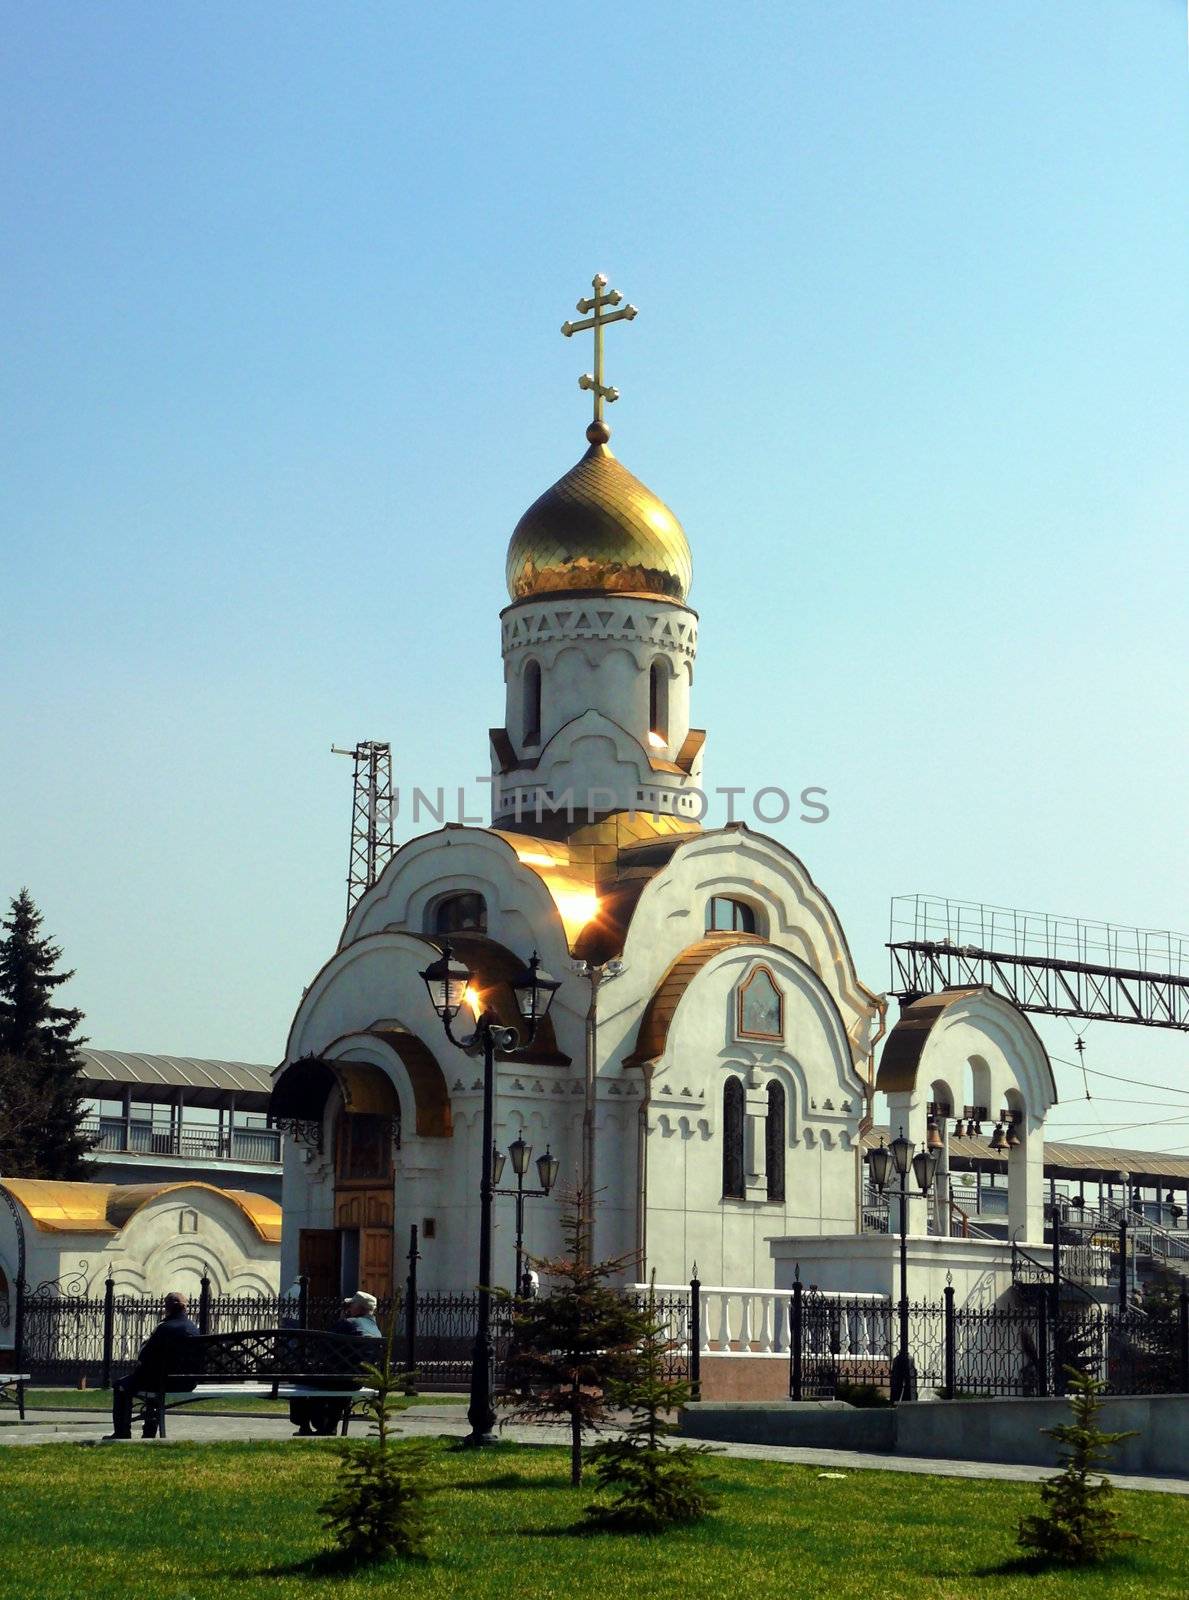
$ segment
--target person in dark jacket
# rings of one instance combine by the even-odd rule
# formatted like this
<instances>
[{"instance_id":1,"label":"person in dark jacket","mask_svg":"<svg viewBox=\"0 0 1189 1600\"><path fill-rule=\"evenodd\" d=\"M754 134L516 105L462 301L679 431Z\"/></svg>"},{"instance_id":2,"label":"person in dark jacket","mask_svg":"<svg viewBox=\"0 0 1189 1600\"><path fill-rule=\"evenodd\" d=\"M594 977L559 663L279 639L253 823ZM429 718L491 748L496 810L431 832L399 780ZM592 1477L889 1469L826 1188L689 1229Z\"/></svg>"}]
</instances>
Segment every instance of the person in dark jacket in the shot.
<instances>
[{"instance_id":1,"label":"person in dark jacket","mask_svg":"<svg viewBox=\"0 0 1189 1600\"><path fill-rule=\"evenodd\" d=\"M299 1399L290 1402L290 1419L298 1428L298 1437L332 1433L341 1420L344 1408L341 1402L325 1399ZM328 1329L331 1334L353 1337L379 1339L383 1336L374 1316L377 1306L377 1297L363 1291L358 1291L343 1302L343 1316ZM345 1379L341 1387L349 1388L354 1386ZM328 1387L339 1387L334 1382Z\"/></svg>"},{"instance_id":2,"label":"person in dark jacket","mask_svg":"<svg viewBox=\"0 0 1189 1600\"><path fill-rule=\"evenodd\" d=\"M187 1316L187 1297L179 1292L169 1292L164 1299L164 1317L140 1350L136 1367L130 1374L113 1384L113 1433L107 1437L114 1440L130 1439L135 1394L152 1394L169 1373L184 1371L187 1365L186 1341L199 1336L200 1329ZM144 1438L156 1438L159 1420L154 1409L146 1399L143 1433ZM193 1381L177 1385L182 1389L195 1387Z\"/></svg>"}]
</instances>

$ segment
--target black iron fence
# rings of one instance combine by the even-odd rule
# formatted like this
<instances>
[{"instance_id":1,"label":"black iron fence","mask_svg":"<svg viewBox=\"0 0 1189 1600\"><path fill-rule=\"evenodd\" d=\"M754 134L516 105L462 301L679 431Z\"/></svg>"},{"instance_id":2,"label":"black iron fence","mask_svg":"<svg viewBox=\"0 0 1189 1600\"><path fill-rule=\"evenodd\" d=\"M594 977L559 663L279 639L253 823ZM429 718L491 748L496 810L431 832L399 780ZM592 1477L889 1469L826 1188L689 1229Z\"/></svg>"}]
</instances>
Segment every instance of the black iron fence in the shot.
<instances>
[{"instance_id":1,"label":"black iron fence","mask_svg":"<svg viewBox=\"0 0 1189 1600\"><path fill-rule=\"evenodd\" d=\"M22 1350L13 1352L17 1370L29 1372L33 1382L106 1387L133 1369L140 1348L164 1314L163 1298L120 1295L109 1278L100 1297L91 1295L68 1279L40 1285L23 1296ZM376 1314L383 1328L394 1314L393 1363L413 1375L418 1389L442 1391L465 1389L469 1381L471 1354L477 1323L477 1294L401 1295L380 1300ZM340 1297L311 1295L303 1280L294 1295L217 1296L206 1278L196 1304L189 1309L203 1332L224 1333L266 1328L327 1329L344 1314ZM509 1307L498 1301L491 1308L498 1377L502 1372L511 1332Z\"/></svg>"},{"instance_id":2,"label":"black iron fence","mask_svg":"<svg viewBox=\"0 0 1189 1600\"><path fill-rule=\"evenodd\" d=\"M1040 1397L1064 1393L1068 1368L1087 1372L1104 1383L1107 1394L1189 1393L1189 1287L1156 1305L1065 1301L1046 1290L1018 1291L996 1306L956 1306L952 1287L935 1303L909 1302L907 1312L908 1394L943 1398ZM120 1295L109 1279L100 1297L89 1295L83 1282L62 1279L23 1294L16 1320L23 1333L16 1365L36 1382L107 1387L134 1366L140 1348L164 1313L162 1300ZM847 1397L862 1389L891 1394L893 1365L901 1346L901 1307L887 1299L822 1293L797 1283L781 1307L773 1348L789 1351L789 1394L795 1399ZM377 1318L385 1329L393 1319L393 1359L423 1391L450 1391L468 1387L478 1314L477 1293L419 1294L413 1274L405 1294L379 1301ZM205 1279L193 1312L203 1332L235 1332L266 1328L328 1329L343 1313L339 1297L311 1295L303 1279L293 1295L216 1296ZM714 1349L704 1334L701 1284L695 1279L687 1289L655 1294L652 1304L666 1343L666 1377L687 1381L698 1399L705 1359L748 1355L749 1349ZM502 1382L513 1334L513 1303L497 1298L491 1306L496 1389ZM642 1309L650 1298L638 1290L627 1291Z\"/></svg>"},{"instance_id":3,"label":"black iron fence","mask_svg":"<svg viewBox=\"0 0 1189 1600\"><path fill-rule=\"evenodd\" d=\"M1064 1394L1069 1370L1084 1372L1103 1383L1107 1394L1189 1393L1189 1288L1170 1302L1148 1307L1062 1301L1044 1292L987 1307L956 1306L954 1290L947 1287L940 1302L907 1305L908 1397L935 1395L941 1398L1041 1397ZM790 1395L794 1399L845 1397L856 1388L891 1393L893 1365L901 1346L901 1317L899 1304L824 1294L797 1284L789 1303Z\"/></svg>"}]
</instances>

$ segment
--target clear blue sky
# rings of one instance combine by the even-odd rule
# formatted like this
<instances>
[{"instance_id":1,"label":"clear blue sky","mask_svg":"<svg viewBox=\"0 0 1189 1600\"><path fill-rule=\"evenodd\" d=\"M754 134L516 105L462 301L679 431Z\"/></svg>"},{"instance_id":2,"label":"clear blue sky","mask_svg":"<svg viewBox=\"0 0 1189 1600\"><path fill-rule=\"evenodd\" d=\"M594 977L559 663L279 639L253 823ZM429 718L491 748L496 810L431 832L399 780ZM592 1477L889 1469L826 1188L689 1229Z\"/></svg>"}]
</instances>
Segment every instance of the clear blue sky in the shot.
<instances>
[{"instance_id":1,"label":"clear blue sky","mask_svg":"<svg viewBox=\"0 0 1189 1600\"><path fill-rule=\"evenodd\" d=\"M883 988L888 897L916 889L1185 930L1185 540L1189 525L1189 94L1182 0L637 5L599 13L549 5L43 4L7 14L2 92L4 456L0 895L27 883L79 974L71 987L96 1045L276 1061L302 987L331 951L341 923L351 772L329 745L388 738L403 783L457 785L486 770L487 727L503 720L497 619L507 538L519 514L580 452L587 407L574 382L589 357L557 329L600 268L641 308L639 320L607 337L617 452L684 520L703 625L695 711L709 731L707 782L827 788L831 820L776 829L836 902L868 983ZM1189 1088L1185 1039L1102 1025L1090 1029L1090 1065ZM1060 1124L1113 1126L1145 1113L1106 1103ZM1189 1146L1189 1097L1185 1122L1151 1141ZM1072 1028L1047 1030L1057 1054L1071 1056Z\"/></svg>"}]
</instances>

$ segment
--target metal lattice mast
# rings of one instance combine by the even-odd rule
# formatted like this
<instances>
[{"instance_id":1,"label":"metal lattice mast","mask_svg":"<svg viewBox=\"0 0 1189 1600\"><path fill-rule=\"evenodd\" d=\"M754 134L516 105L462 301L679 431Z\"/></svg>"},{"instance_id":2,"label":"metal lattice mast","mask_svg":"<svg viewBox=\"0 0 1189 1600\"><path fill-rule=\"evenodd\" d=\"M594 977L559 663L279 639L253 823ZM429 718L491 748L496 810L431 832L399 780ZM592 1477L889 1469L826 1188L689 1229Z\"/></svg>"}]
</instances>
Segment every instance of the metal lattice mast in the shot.
<instances>
[{"instance_id":1,"label":"metal lattice mast","mask_svg":"<svg viewBox=\"0 0 1189 1600\"><path fill-rule=\"evenodd\" d=\"M350 756L354 762L354 788L347 893L347 912L348 916L361 896L375 883L394 852L394 809L390 744L364 740L351 749L332 747L332 753Z\"/></svg>"}]
</instances>

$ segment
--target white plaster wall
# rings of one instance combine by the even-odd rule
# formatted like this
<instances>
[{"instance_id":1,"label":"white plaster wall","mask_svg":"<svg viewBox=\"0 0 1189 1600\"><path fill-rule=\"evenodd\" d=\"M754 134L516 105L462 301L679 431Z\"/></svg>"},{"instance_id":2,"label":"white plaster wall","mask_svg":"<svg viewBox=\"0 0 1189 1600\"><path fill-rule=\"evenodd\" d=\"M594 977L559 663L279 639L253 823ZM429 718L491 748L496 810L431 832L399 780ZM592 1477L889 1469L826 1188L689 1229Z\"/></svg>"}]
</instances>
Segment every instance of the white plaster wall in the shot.
<instances>
[{"instance_id":1,"label":"white plaster wall","mask_svg":"<svg viewBox=\"0 0 1189 1600\"><path fill-rule=\"evenodd\" d=\"M600 1038L610 1060L632 1052L641 1011L679 954L703 936L706 904L716 894L741 899L756 908L759 931L773 944L806 962L830 992L843 1018L852 1060L864 1063L881 1014L876 996L860 982L837 914L800 861L775 841L742 827L691 835L642 891L624 946L624 975L605 990L600 1005Z\"/></svg>"},{"instance_id":2,"label":"white plaster wall","mask_svg":"<svg viewBox=\"0 0 1189 1600\"><path fill-rule=\"evenodd\" d=\"M772 1263L767 1238L796 1230L827 1234L851 1231L857 1226L855 1145L864 1101L835 1004L819 978L788 952L736 946L716 957L693 979L677 1007L664 1052L653 1073L647 1156L647 1272L655 1269L661 1282L687 1282L696 1261L702 1281L743 1286L772 1287ZM758 1098L773 1078L784 1086L786 1101L785 1202L722 1198L722 1094L727 1077L734 1075ZM771 970L784 996L784 1044L739 1040L735 1035L737 986L759 960ZM761 1137L757 1193L766 1185Z\"/></svg>"},{"instance_id":3,"label":"white plaster wall","mask_svg":"<svg viewBox=\"0 0 1189 1600\"><path fill-rule=\"evenodd\" d=\"M769 1242L777 1289L791 1289L797 1268L803 1284L838 1293L879 1293L897 1300L900 1290L898 1237L869 1233L829 1239L810 1234L774 1238ZM956 1307L988 1308L1011 1291L1011 1248L999 1242L934 1236L907 1239L909 1301L941 1305L947 1281L953 1281Z\"/></svg>"},{"instance_id":4,"label":"white plaster wall","mask_svg":"<svg viewBox=\"0 0 1189 1600\"><path fill-rule=\"evenodd\" d=\"M592 708L623 726L636 741L646 745L649 728L649 669L656 659L667 663L669 674L669 744L657 753L672 759L690 730L689 698L697 643L697 614L678 602L656 598L605 596L569 600L561 595L552 599L530 599L513 604L502 613L502 643L507 691L506 727L519 756L536 756L536 747L524 747L522 676L526 662L536 659L542 670L542 737L545 742L567 722Z\"/></svg>"}]
</instances>

